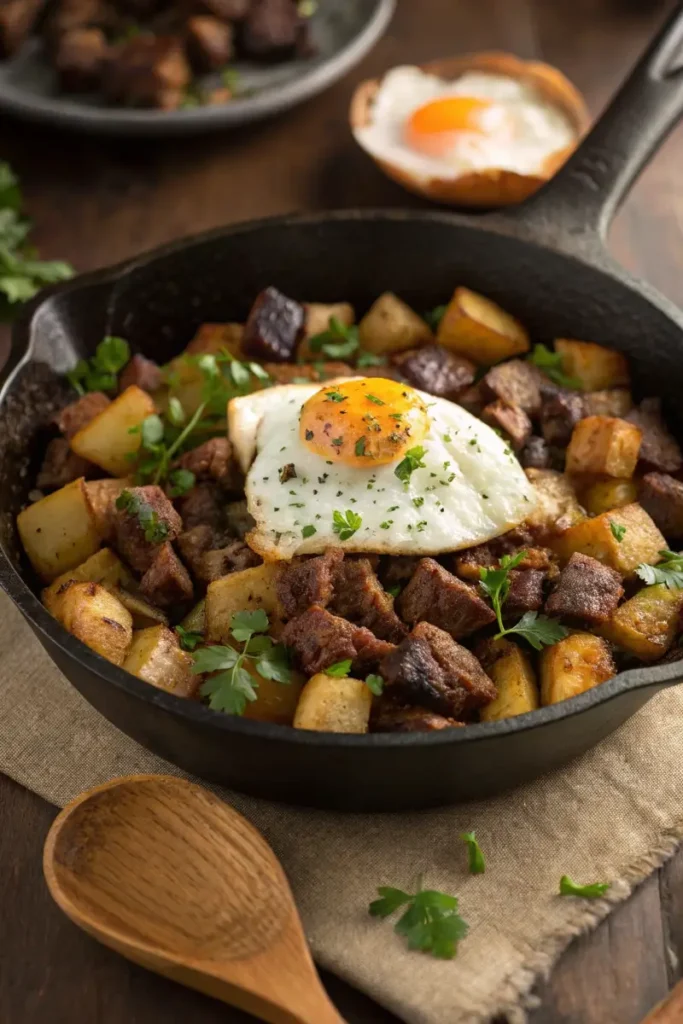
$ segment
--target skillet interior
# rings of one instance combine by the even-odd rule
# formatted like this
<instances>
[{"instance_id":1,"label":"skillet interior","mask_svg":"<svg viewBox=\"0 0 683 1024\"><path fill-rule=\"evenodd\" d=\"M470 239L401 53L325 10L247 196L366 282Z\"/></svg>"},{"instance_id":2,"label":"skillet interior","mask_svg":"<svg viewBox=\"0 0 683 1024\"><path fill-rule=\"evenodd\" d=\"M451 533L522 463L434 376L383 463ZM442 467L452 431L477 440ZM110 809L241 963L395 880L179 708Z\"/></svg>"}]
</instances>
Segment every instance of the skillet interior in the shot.
<instances>
[{"instance_id":1,"label":"skillet interior","mask_svg":"<svg viewBox=\"0 0 683 1024\"><path fill-rule=\"evenodd\" d=\"M225 716L157 690L104 661L67 634L41 606L29 588L36 585L15 543L14 517L26 498L44 441L44 426L62 392L58 377L79 356L91 354L104 333L122 334L139 351L162 362L182 349L200 322L243 319L256 293L270 283L295 297L319 301L351 300L361 313L384 290L394 290L419 311L447 300L456 284L464 284L489 296L521 319L539 340L562 336L586 338L620 349L631 359L637 394L662 394L670 421L677 426L677 377L683 370L682 315L649 288L629 286L627 275L607 265L595 270L566 255L546 250L496 229L447 215L370 211L272 220L225 230L144 256L126 267L91 275L37 303L15 332L11 374L0 397L0 580L24 613L44 646L75 687L119 728L169 760L201 776L260 796L338 808L400 810L492 794L565 763L616 728L662 685L679 680L680 667L673 665L630 671L570 701L519 718L433 734L350 736L307 733Z\"/></svg>"}]
</instances>

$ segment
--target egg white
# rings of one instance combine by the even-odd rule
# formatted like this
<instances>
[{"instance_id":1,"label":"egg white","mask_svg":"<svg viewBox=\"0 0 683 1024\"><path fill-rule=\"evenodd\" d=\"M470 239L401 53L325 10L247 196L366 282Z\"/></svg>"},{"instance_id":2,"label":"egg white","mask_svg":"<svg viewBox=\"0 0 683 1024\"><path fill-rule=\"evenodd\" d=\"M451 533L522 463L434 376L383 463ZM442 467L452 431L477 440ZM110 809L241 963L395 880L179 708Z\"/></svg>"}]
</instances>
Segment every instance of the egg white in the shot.
<instances>
[{"instance_id":1,"label":"egg white","mask_svg":"<svg viewBox=\"0 0 683 1024\"><path fill-rule=\"evenodd\" d=\"M311 451L299 436L299 415L304 402L321 388L319 384L276 387L232 400L229 407L230 436L241 465L248 469L245 488L248 509L257 524L247 537L250 546L268 560L290 559L296 555L318 553L334 546L350 552L432 555L463 549L503 534L526 518L535 505L534 491L510 448L492 429L455 404L417 391L428 407L431 424L428 436L422 440L424 468L415 469L406 485L394 474L398 462L366 469L333 462ZM361 527L344 542L334 530L334 511L344 514L349 510L363 517ZM281 469L293 463L297 476L281 482ZM305 539L303 529L313 525L316 532Z\"/></svg>"},{"instance_id":2,"label":"egg white","mask_svg":"<svg viewBox=\"0 0 683 1024\"><path fill-rule=\"evenodd\" d=\"M446 81L412 66L399 66L386 73L373 102L370 124L355 130L357 141L377 159L388 161L424 180L435 178L452 179L466 173L495 168L523 174L540 173L546 159L553 153L572 144L576 138L576 133L564 113L550 104L528 85L510 77L474 71L466 73L452 81ZM496 105L481 114L489 134L463 132L444 157L439 158L416 152L404 139L404 126L412 113L430 101L451 96L463 96L494 101Z\"/></svg>"}]
</instances>

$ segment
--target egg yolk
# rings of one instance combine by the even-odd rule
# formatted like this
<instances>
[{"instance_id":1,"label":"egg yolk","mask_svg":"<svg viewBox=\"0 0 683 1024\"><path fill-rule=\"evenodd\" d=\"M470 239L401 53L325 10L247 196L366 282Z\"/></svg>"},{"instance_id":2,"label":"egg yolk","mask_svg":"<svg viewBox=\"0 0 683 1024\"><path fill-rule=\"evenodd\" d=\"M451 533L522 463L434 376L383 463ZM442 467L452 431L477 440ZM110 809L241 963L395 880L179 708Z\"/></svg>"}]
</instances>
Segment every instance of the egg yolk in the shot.
<instances>
[{"instance_id":1,"label":"egg yolk","mask_svg":"<svg viewBox=\"0 0 683 1024\"><path fill-rule=\"evenodd\" d=\"M453 96L434 100L415 110L406 123L405 128L406 142L414 149L435 157L443 156L453 144L454 137L463 132L484 133L481 116L484 111L491 107L491 103L486 100L463 96Z\"/></svg>"},{"instance_id":2,"label":"egg yolk","mask_svg":"<svg viewBox=\"0 0 683 1024\"><path fill-rule=\"evenodd\" d=\"M429 418L424 402L413 389L398 382L381 378L366 378L324 387L309 398L302 408L300 422L300 437L309 449L328 460L362 468L370 468L402 459L406 452L425 437L429 428Z\"/></svg>"}]
</instances>

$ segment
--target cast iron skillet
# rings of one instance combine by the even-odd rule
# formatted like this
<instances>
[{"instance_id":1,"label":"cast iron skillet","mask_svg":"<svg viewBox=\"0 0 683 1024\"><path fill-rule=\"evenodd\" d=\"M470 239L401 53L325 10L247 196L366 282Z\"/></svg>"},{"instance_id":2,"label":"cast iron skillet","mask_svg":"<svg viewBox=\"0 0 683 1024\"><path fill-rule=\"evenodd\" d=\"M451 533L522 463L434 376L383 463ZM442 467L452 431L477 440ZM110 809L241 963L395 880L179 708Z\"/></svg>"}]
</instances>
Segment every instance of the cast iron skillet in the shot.
<instances>
[{"instance_id":1,"label":"cast iron skillet","mask_svg":"<svg viewBox=\"0 0 683 1024\"><path fill-rule=\"evenodd\" d=\"M489 295L520 318L538 338L579 337L616 347L629 357L639 394L661 394L674 421L683 371L683 314L649 287L631 278L606 255L603 242L612 215L647 158L683 112L683 78L667 69L683 33L683 12L680 8L637 66L611 107L555 181L515 213L474 219L439 212L349 211L274 219L232 227L173 245L115 268L83 277L38 300L17 327L0 397L0 581L58 667L99 712L143 745L201 777L268 798L342 809L408 809L490 795L562 765L612 732L661 688L683 680L683 662L629 671L574 699L518 718L432 734L349 736L306 732L230 717L161 692L104 661L66 633L42 607L32 588L35 584L19 553L13 521L26 496L45 436L36 426L36 408L46 422L61 392L58 377L81 355L90 353L105 333L122 335L144 353L163 362L182 348L202 321L243 319L254 296L269 283L296 297L326 301L350 299L362 310L383 290L395 290L419 311L444 301L458 283Z\"/></svg>"}]
</instances>

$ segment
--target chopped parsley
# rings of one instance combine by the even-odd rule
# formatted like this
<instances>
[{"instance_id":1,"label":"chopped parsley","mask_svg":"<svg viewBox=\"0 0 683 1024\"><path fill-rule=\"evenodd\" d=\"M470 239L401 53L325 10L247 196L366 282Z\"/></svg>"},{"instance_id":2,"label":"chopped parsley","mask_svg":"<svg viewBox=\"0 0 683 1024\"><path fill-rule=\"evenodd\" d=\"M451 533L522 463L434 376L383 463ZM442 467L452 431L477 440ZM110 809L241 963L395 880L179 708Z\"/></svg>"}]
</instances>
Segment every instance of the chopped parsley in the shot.
<instances>
[{"instance_id":1,"label":"chopped parsley","mask_svg":"<svg viewBox=\"0 0 683 1024\"><path fill-rule=\"evenodd\" d=\"M317 531L315 526L311 524L302 527L302 538L306 539L314 535Z\"/></svg>"},{"instance_id":2,"label":"chopped parsley","mask_svg":"<svg viewBox=\"0 0 683 1024\"><path fill-rule=\"evenodd\" d=\"M364 681L366 685L373 695L378 696L382 694L384 686L384 681L381 675L373 674L369 674Z\"/></svg>"},{"instance_id":3,"label":"chopped parsley","mask_svg":"<svg viewBox=\"0 0 683 1024\"><path fill-rule=\"evenodd\" d=\"M193 630L186 630L181 624L174 627L179 640L181 648L186 651L193 652L199 644L203 642L204 637L202 632Z\"/></svg>"},{"instance_id":4,"label":"chopped parsley","mask_svg":"<svg viewBox=\"0 0 683 1024\"><path fill-rule=\"evenodd\" d=\"M610 530L615 540L619 543L622 541L627 531L626 527L611 520L610 521Z\"/></svg>"},{"instance_id":5,"label":"chopped parsley","mask_svg":"<svg viewBox=\"0 0 683 1024\"><path fill-rule=\"evenodd\" d=\"M339 537L342 542L350 539L355 534L362 524L362 516L356 513L351 510L347 510L344 514L336 509L333 514L333 530Z\"/></svg>"},{"instance_id":6,"label":"chopped parsley","mask_svg":"<svg viewBox=\"0 0 683 1024\"><path fill-rule=\"evenodd\" d=\"M412 499L412 504L417 508L421 508L425 500L423 496L419 496Z\"/></svg>"},{"instance_id":7,"label":"chopped parsley","mask_svg":"<svg viewBox=\"0 0 683 1024\"><path fill-rule=\"evenodd\" d=\"M330 317L328 330L311 337L308 343L312 352L320 352L330 359L335 360L346 359L353 355L359 348L358 327L345 325L337 317Z\"/></svg>"},{"instance_id":8,"label":"chopped parsley","mask_svg":"<svg viewBox=\"0 0 683 1024\"><path fill-rule=\"evenodd\" d=\"M526 359L539 369L554 383L561 387L578 391L581 387L581 382L576 378L571 377L565 374L562 369L563 360L562 355L549 349L543 344L536 344L531 354Z\"/></svg>"},{"instance_id":9,"label":"chopped parsley","mask_svg":"<svg viewBox=\"0 0 683 1024\"><path fill-rule=\"evenodd\" d=\"M332 402L339 403L346 401L347 397L337 390L333 390L335 391L325 392L325 396L327 400Z\"/></svg>"},{"instance_id":10,"label":"chopped parsley","mask_svg":"<svg viewBox=\"0 0 683 1024\"><path fill-rule=\"evenodd\" d=\"M356 456L364 456L366 453L366 437L362 437L355 443L355 452Z\"/></svg>"},{"instance_id":11,"label":"chopped parsley","mask_svg":"<svg viewBox=\"0 0 683 1024\"><path fill-rule=\"evenodd\" d=\"M476 839L474 831L461 833L460 838L464 841L467 846L468 852L468 867L470 874L481 874L485 872L485 860L479 844Z\"/></svg>"},{"instance_id":12,"label":"chopped parsley","mask_svg":"<svg viewBox=\"0 0 683 1024\"><path fill-rule=\"evenodd\" d=\"M382 400L373 394L369 393L365 397L374 404L382 406L386 404L386 402Z\"/></svg>"},{"instance_id":13,"label":"chopped parsley","mask_svg":"<svg viewBox=\"0 0 683 1024\"><path fill-rule=\"evenodd\" d=\"M324 670L324 674L337 678L347 677L351 669L352 659L344 659L331 665Z\"/></svg>"},{"instance_id":14,"label":"chopped parsley","mask_svg":"<svg viewBox=\"0 0 683 1024\"><path fill-rule=\"evenodd\" d=\"M569 876L563 875L560 881L559 890L560 895L567 896L574 896L591 899L601 898L609 889L612 883L592 883L584 885L575 883Z\"/></svg>"},{"instance_id":15,"label":"chopped parsley","mask_svg":"<svg viewBox=\"0 0 683 1024\"><path fill-rule=\"evenodd\" d=\"M113 392L117 390L119 373L130 359L130 348L127 341L119 337L107 336L98 344L94 355L88 360L81 359L71 371L66 375L72 387L82 396L88 392L98 391ZM0 210L0 248L2 242L1 233L2 223Z\"/></svg>"}]
</instances>

